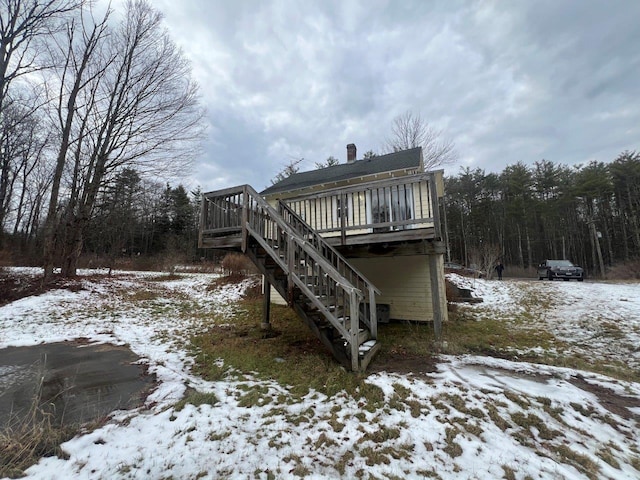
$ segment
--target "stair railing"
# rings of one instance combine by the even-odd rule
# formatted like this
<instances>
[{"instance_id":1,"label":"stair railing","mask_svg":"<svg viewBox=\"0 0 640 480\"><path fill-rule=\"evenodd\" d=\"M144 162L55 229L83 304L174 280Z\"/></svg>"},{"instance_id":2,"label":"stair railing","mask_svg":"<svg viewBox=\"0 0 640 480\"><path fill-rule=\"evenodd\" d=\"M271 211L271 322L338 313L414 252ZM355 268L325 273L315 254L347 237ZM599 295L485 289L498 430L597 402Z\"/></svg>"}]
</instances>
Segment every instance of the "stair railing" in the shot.
<instances>
[{"instance_id":1,"label":"stair railing","mask_svg":"<svg viewBox=\"0 0 640 480\"><path fill-rule=\"evenodd\" d=\"M375 295L381 293L364 275L355 268L332 246L298 214L287 204L283 201L279 201L278 208L279 213L291 227L307 241L313 245L315 249L323 255L338 271L343 276L354 286L364 293L365 297L365 302L368 306L368 314L362 315L362 319L369 328L372 338L377 339L377 313Z\"/></svg>"},{"instance_id":2,"label":"stair railing","mask_svg":"<svg viewBox=\"0 0 640 480\"><path fill-rule=\"evenodd\" d=\"M203 202L212 202L215 207L223 211L234 211L233 215L223 217L232 221L224 227L242 227L242 251L247 251L249 234L278 265L288 277L288 301L293 304L294 284L342 336L350 348L350 354L353 370L359 370L360 320L360 305L365 298L365 294L340 273L338 269L310 242L288 224L282 216L249 185L225 189L223 198L213 193L204 195ZM207 221L208 216L201 222L205 229L215 230L217 221ZM376 330L375 313L368 321L372 335ZM348 314L349 320L349 328L347 328L345 319ZM337 315L342 310L342 318ZM203 204L203 211L208 211ZM313 284L308 284L313 278Z\"/></svg>"}]
</instances>

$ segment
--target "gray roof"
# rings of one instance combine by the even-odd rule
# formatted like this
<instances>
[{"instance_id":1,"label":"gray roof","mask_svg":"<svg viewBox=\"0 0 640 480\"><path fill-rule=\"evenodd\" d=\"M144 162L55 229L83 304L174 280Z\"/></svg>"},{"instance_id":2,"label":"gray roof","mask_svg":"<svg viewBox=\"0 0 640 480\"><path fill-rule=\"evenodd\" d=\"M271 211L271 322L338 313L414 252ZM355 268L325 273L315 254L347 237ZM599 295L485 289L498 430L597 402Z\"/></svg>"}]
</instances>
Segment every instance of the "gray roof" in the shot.
<instances>
[{"instance_id":1,"label":"gray roof","mask_svg":"<svg viewBox=\"0 0 640 480\"><path fill-rule=\"evenodd\" d=\"M353 162L294 174L271 186L262 191L261 194L265 195L299 189L321 184L336 182L384 172L408 169L416 169L421 167L421 146L411 149L359 160Z\"/></svg>"}]
</instances>

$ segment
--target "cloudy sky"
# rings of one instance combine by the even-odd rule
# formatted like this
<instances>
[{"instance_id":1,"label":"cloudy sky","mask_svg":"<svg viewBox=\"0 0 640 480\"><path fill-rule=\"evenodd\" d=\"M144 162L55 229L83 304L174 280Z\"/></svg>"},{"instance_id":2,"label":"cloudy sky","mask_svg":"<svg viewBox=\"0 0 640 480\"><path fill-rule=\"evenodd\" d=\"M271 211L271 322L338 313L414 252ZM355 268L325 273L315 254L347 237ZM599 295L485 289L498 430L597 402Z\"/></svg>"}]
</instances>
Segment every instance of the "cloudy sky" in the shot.
<instances>
[{"instance_id":1,"label":"cloudy sky","mask_svg":"<svg viewBox=\"0 0 640 480\"><path fill-rule=\"evenodd\" d=\"M542 158L567 165L595 160L610 161L625 149L640 150L640 4L637 0L599 1L454 1L398 0L336 1L156 0L152 3L164 13L169 30L190 59L208 111L209 132L204 151L187 183L201 186L206 191L247 183L258 189L266 187L277 172L294 159L303 158L302 171L332 155L345 162L347 142L357 144L359 157L367 150L380 152L394 117L409 110L420 115L455 143L460 161L446 168L446 174L456 174L464 166L498 172L519 160L529 165Z\"/></svg>"}]
</instances>

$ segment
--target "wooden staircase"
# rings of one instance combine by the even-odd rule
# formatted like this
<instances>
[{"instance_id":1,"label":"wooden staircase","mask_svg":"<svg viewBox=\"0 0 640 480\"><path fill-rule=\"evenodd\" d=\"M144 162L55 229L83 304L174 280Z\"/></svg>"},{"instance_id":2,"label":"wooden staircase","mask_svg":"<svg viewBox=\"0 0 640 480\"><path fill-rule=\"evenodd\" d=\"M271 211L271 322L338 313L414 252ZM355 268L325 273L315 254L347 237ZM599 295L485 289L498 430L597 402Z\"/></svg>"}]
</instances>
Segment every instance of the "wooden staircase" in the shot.
<instances>
[{"instance_id":1,"label":"wooden staircase","mask_svg":"<svg viewBox=\"0 0 640 480\"><path fill-rule=\"evenodd\" d=\"M365 277L354 268L310 226L287 205L280 202L277 210L270 205L249 185L203 194L200 229L200 247L231 248L237 245L251 259L265 278L288 303L341 364L352 371L364 371L381 346L377 339L377 327L375 295L380 293Z\"/></svg>"}]
</instances>

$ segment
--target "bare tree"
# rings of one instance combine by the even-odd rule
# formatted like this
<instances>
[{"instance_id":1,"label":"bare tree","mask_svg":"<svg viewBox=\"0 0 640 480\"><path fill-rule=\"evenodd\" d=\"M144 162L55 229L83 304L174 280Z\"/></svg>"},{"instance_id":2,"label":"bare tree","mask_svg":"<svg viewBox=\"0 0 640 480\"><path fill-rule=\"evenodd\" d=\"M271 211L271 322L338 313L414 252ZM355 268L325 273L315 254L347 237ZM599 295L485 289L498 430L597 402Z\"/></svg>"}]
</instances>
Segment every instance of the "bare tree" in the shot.
<instances>
[{"instance_id":1,"label":"bare tree","mask_svg":"<svg viewBox=\"0 0 640 480\"><path fill-rule=\"evenodd\" d=\"M104 74L105 66L101 68L95 58L104 58L96 53L108 34L107 23L111 12L107 12L101 22L95 22L91 16L89 27L85 22L85 17L81 16L79 21L71 21L67 26L64 39L55 45L60 51L51 50L50 54L54 62L60 61L59 84L55 115L59 130L59 145L52 182L51 190L44 230L43 253L44 273L45 279L51 277L53 273L57 234L61 218L59 210L60 192L62 177L68 162L72 145L76 145L76 166L79 162L81 150L80 138L86 127L90 105L80 102L84 107L84 117L79 120L83 113L78 105L80 95L86 90L95 91L95 85ZM57 57L56 53L61 54L62 59ZM72 185L71 192L76 187Z\"/></svg>"},{"instance_id":2,"label":"bare tree","mask_svg":"<svg viewBox=\"0 0 640 480\"><path fill-rule=\"evenodd\" d=\"M79 256L82 250L84 230L88 225L99 190L114 179L118 171L131 166L145 173L184 169L189 165L195 151L193 147L203 134L203 110L199 107L197 87L191 78L190 66L162 25L162 16L145 1L129 1L124 19L116 28L110 26L109 13L99 22L86 18L67 33L66 62L60 76L61 93L57 111L62 139L57 162L48 216L47 240L45 244L45 276L52 273L56 231L63 234L59 241L62 252L62 275L75 276ZM60 201L60 184L64 171L68 178L64 202ZM59 212L58 205L64 205L64 210Z\"/></svg>"},{"instance_id":3,"label":"bare tree","mask_svg":"<svg viewBox=\"0 0 640 480\"><path fill-rule=\"evenodd\" d=\"M82 2L77 0L0 0L0 112L3 112L3 105L8 94L10 84L17 78L44 68L42 63L37 60L39 49L34 47L34 43L41 36L50 34L55 30L57 20L76 9Z\"/></svg>"},{"instance_id":4,"label":"bare tree","mask_svg":"<svg viewBox=\"0 0 640 480\"><path fill-rule=\"evenodd\" d=\"M418 147L422 147L424 166L425 170L430 170L435 167L453 163L457 158L454 144L451 140L444 138L442 130L437 130L430 126L428 122L422 119L421 115L408 111L394 118L391 135L386 141L385 150L390 153Z\"/></svg>"},{"instance_id":5,"label":"bare tree","mask_svg":"<svg viewBox=\"0 0 640 480\"><path fill-rule=\"evenodd\" d=\"M17 208L18 222L24 212L27 182L25 176L30 174L35 164L30 162L31 168L27 166L36 150L25 147L20 138L29 130L33 131L34 121L40 122L31 118L38 111L41 104L37 95L27 94L26 78L34 79L32 74L50 65L42 61L42 39L49 36L58 29L63 19L81 4L83 0L0 0L0 128L3 133L1 149L2 153L2 179L0 189L0 227L6 227L6 215L10 206L17 201L12 197L17 191L21 192ZM19 177L21 177L21 190L14 188ZM33 136L27 135L29 140L33 140ZM33 148L33 142L28 142L29 146Z\"/></svg>"},{"instance_id":6,"label":"bare tree","mask_svg":"<svg viewBox=\"0 0 640 480\"><path fill-rule=\"evenodd\" d=\"M5 122L1 125L0 148L1 153L0 168L0 228L9 230L8 220L10 212L14 224L13 233L17 233L27 211L28 205L29 189L32 185L31 178L35 170L45 163L45 151L49 140L45 126L40 116L25 108L21 109L16 105L10 105L3 114Z\"/></svg>"},{"instance_id":7,"label":"bare tree","mask_svg":"<svg viewBox=\"0 0 640 480\"><path fill-rule=\"evenodd\" d=\"M485 274L486 278L491 278L497 261L501 258L502 255L500 247L496 244L495 244L485 242L478 245L480 246L472 248L469 255L469 259L471 263L471 266L480 270Z\"/></svg>"},{"instance_id":8,"label":"bare tree","mask_svg":"<svg viewBox=\"0 0 640 480\"><path fill-rule=\"evenodd\" d=\"M41 117L32 109L32 97L28 95L15 95L6 100L0 120L0 247L2 244L5 231L10 231L10 223L19 224L26 211L27 189L30 185L29 178L38 164L44 161L43 152L46 146L48 138ZM14 233L17 231L14 225Z\"/></svg>"}]
</instances>

